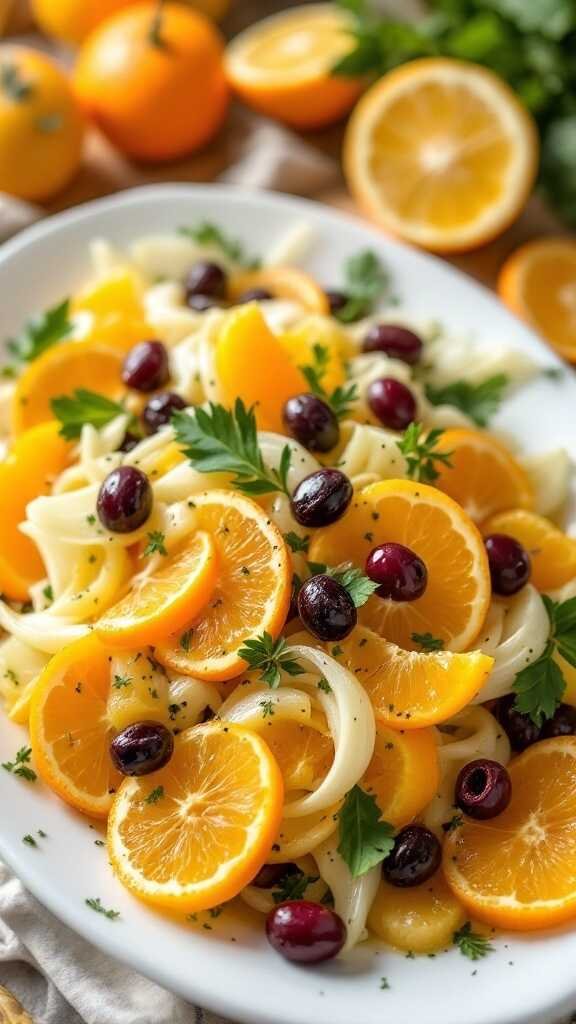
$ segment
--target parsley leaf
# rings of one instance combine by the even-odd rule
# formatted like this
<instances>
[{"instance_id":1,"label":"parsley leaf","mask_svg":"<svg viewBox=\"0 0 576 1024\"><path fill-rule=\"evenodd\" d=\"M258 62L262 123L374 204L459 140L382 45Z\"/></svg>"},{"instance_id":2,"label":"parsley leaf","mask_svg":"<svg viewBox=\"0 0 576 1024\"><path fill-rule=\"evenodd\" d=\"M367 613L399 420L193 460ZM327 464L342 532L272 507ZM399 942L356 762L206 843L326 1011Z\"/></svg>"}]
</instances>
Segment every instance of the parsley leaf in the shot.
<instances>
[{"instance_id":1,"label":"parsley leaf","mask_svg":"<svg viewBox=\"0 0 576 1024\"><path fill-rule=\"evenodd\" d=\"M160 531L152 531L147 534L148 541L142 555L146 556L150 556L157 552L166 557L168 553L165 544L165 534Z\"/></svg>"},{"instance_id":2,"label":"parsley leaf","mask_svg":"<svg viewBox=\"0 0 576 1024\"><path fill-rule=\"evenodd\" d=\"M112 909L106 909L102 904L100 898L88 898L84 900L86 905L96 912L102 914L110 920L115 920L120 917L120 912Z\"/></svg>"},{"instance_id":3,"label":"parsley leaf","mask_svg":"<svg viewBox=\"0 0 576 1024\"><path fill-rule=\"evenodd\" d=\"M280 491L289 496L287 477L291 462L291 449L288 443L283 448L279 469L269 470L265 467L258 443L257 427L253 408L246 409L241 399L237 399L233 411L211 402L209 412L198 407L190 414L179 412L173 416L172 421L176 436L192 466L200 472L227 472L234 475L233 485L243 492L250 495L258 495Z\"/></svg>"},{"instance_id":4,"label":"parsley leaf","mask_svg":"<svg viewBox=\"0 0 576 1024\"><path fill-rule=\"evenodd\" d=\"M467 921L462 927L453 934L453 942L459 949L462 955L474 961L484 958L490 952L494 951L494 948L487 937L479 933L475 933L472 929L471 922Z\"/></svg>"},{"instance_id":5,"label":"parsley leaf","mask_svg":"<svg viewBox=\"0 0 576 1024\"><path fill-rule=\"evenodd\" d=\"M329 682L323 677L321 677L317 685L319 689L328 694L332 692L332 688Z\"/></svg>"},{"instance_id":6,"label":"parsley leaf","mask_svg":"<svg viewBox=\"0 0 576 1024\"><path fill-rule=\"evenodd\" d=\"M411 634L411 638L412 642L419 645L423 651L429 651L427 652L442 650L444 646L444 641L440 638L434 637L431 633L427 632L420 634L415 632Z\"/></svg>"},{"instance_id":7,"label":"parsley leaf","mask_svg":"<svg viewBox=\"0 0 576 1024\"><path fill-rule=\"evenodd\" d=\"M358 389L355 383L344 386L339 385L331 392L326 391L323 382L329 363L329 352L327 348L319 344L314 344L312 352L314 362L310 365L303 365L299 368L306 379L312 393L319 397L328 404L338 419L344 418L349 412L350 408L358 398Z\"/></svg>"},{"instance_id":8,"label":"parsley leaf","mask_svg":"<svg viewBox=\"0 0 576 1024\"><path fill-rule=\"evenodd\" d=\"M32 752L32 748L23 746L17 751L14 761L10 762L3 762L2 767L9 772L31 782L36 781L37 777L36 773L29 765Z\"/></svg>"},{"instance_id":9,"label":"parsley leaf","mask_svg":"<svg viewBox=\"0 0 576 1024\"><path fill-rule=\"evenodd\" d=\"M310 541L310 536L301 537L291 530L283 535L286 542L293 553L303 552L307 554Z\"/></svg>"},{"instance_id":10,"label":"parsley leaf","mask_svg":"<svg viewBox=\"0 0 576 1024\"><path fill-rule=\"evenodd\" d=\"M445 386L436 388L431 385L426 385L426 396L433 405L439 405L448 404L456 407L469 416L479 427L486 427L491 419L496 413L504 397L504 393L509 383L508 377L503 374L497 374L478 384L474 384L464 380L459 380Z\"/></svg>"},{"instance_id":11,"label":"parsley leaf","mask_svg":"<svg viewBox=\"0 0 576 1024\"><path fill-rule=\"evenodd\" d=\"M22 841L25 844L31 847L38 847L38 844L35 838L31 834L27 834L23 836Z\"/></svg>"},{"instance_id":12,"label":"parsley leaf","mask_svg":"<svg viewBox=\"0 0 576 1024\"><path fill-rule=\"evenodd\" d=\"M327 575L333 578L347 590L356 608L363 606L378 588L379 584L371 580L359 569L355 567L350 563L344 563L336 567L330 567L323 563L307 562L308 567L312 576L317 575Z\"/></svg>"},{"instance_id":13,"label":"parsley leaf","mask_svg":"<svg viewBox=\"0 0 576 1024\"><path fill-rule=\"evenodd\" d=\"M343 290L347 296L347 302L335 315L342 323L349 323L359 319L371 313L377 301L388 295L390 288L390 277L376 254L370 250L362 250L347 260L344 270L344 280Z\"/></svg>"},{"instance_id":14,"label":"parsley leaf","mask_svg":"<svg viewBox=\"0 0 576 1024\"><path fill-rule=\"evenodd\" d=\"M269 632L265 632L253 639L246 640L243 646L237 652L240 658L247 662L251 669L260 669L260 674L259 678L271 688L278 688L281 678L281 670L292 676L304 674L305 671L295 659L291 657L286 640L280 636L275 642Z\"/></svg>"},{"instance_id":15,"label":"parsley leaf","mask_svg":"<svg viewBox=\"0 0 576 1024\"><path fill-rule=\"evenodd\" d=\"M156 803L164 797L164 788L161 784L151 791L145 799L145 803L151 805Z\"/></svg>"},{"instance_id":16,"label":"parsley leaf","mask_svg":"<svg viewBox=\"0 0 576 1024\"><path fill-rule=\"evenodd\" d=\"M274 703L272 700L263 700L259 702L259 705L262 709L262 718L270 717L274 716L275 712Z\"/></svg>"},{"instance_id":17,"label":"parsley leaf","mask_svg":"<svg viewBox=\"0 0 576 1024\"><path fill-rule=\"evenodd\" d=\"M128 686L133 682L132 677L124 676L117 674L114 675L114 680L112 684L112 688L120 689L124 688Z\"/></svg>"},{"instance_id":18,"label":"parsley leaf","mask_svg":"<svg viewBox=\"0 0 576 1024\"><path fill-rule=\"evenodd\" d=\"M12 368L12 372L20 366L35 359L51 346L62 340L70 334L73 328L70 318L70 301L66 298L63 302L47 310L42 314L30 319L18 336L7 341L6 346L16 365Z\"/></svg>"},{"instance_id":19,"label":"parsley leaf","mask_svg":"<svg viewBox=\"0 0 576 1024\"><path fill-rule=\"evenodd\" d=\"M444 431L438 428L431 430L423 437L423 427L421 423L412 422L406 429L401 440L395 443L406 459L408 476L420 482L432 483L438 478L439 474L436 468L436 462L451 468L450 456L454 453L437 451L436 446Z\"/></svg>"},{"instance_id":20,"label":"parsley leaf","mask_svg":"<svg viewBox=\"0 0 576 1024\"><path fill-rule=\"evenodd\" d=\"M72 396L61 395L51 400L51 408L54 415L61 423L60 433L66 440L72 440L81 436L82 427L86 424L90 424L98 429L103 427L119 415L126 414L126 410L122 404L113 401L105 396L86 389L76 389ZM133 428L135 422L134 417L130 416L130 423Z\"/></svg>"},{"instance_id":21,"label":"parsley leaf","mask_svg":"<svg viewBox=\"0 0 576 1024\"><path fill-rule=\"evenodd\" d=\"M385 859L393 848L394 827L387 822L381 820L381 813L374 797L356 785L347 795L343 806L339 814L339 840L338 850L354 878L362 875Z\"/></svg>"},{"instance_id":22,"label":"parsley leaf","mask_svg":"<svg viewBox=\"0 0 576 1024\"><path fill-rule=\"evenodd\" d=\"M554 658L556 651L572 666L576 668L576 597L561 603L555 602L544 594L542 598L550 620L550 635L548 643L544 651L537 660L519 672L514 681L513 687L516 694L515 709L528 716L538 726L542 724L543 719L551 718L561 701L566 687L566 683L561 669Z\"/></svg>"},{"instance_id":23,"label":"parsley leaf","mask_svg":"<svg viewBox=\"0 0 576 1024\"><path fill-rule=\"evenodd\" d=\"M307 888L319 880L319 876L309 876L298 870L298 872L288 873L280 880L272 892L272 897L275 905L286 901L303 900Z\"/></svg>"},{"instance_id":24,"label":"parsley leaf","mask_svg":"<svg viewBox=\"0 0 576 1024\"><path fill-rule=\"evenodd\" d=\"M229 236L217 225L208 221L202 221L195 227L180 227L177 233L191 239L201 245L213 246L221 250L227 258L231 262L249 269L255 269L261 265L261 260L247 256L240 241Z\"/></svg>"}]
</instances>

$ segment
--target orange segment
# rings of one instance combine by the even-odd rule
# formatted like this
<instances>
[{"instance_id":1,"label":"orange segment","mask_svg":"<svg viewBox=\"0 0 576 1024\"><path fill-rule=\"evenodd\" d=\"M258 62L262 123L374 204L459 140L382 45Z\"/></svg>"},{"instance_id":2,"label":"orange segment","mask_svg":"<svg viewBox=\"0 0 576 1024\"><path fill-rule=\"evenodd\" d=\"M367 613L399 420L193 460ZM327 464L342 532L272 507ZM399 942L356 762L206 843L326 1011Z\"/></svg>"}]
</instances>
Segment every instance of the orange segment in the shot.
<instances>
[{"instance_id":1,"label":"orange segment","mask_svg":"<svg viewBox=\"0 0 576 1024\"><path fill-rule=\"evenodd\" d=\"M326 295L314 279L299 268L282 266L271 266L252 271L238 271L230 276L228 287L230 302L236 303L246 291L256 288L269 290L274 298L293 301L309 312L325 315L329 313L329 303Z\"/></svg>"},{"instance_id":2,"label":"orange segment","mask_svg":"<svg viewBox=\"0 0 576 1024\"><path fill-rule=\"evenodd\" d=\"M200 613L213 595L218 577L218 566L215 543L209 533L199 532L189 536L150 573L143 572L135 578L128 593L99 619L96 629L103 642L115 645L133 647L155 643L166 638Z\"/></svg>"},{"instance_id":3,"label":"orange segment","mask_svg":"<svg viewBox=\"0 0 576 1024\"><path fill-rule=\"evenodd\" d=\"M365 627L359 626L339 645L344 651L337 659L355 674L368 694L378 721L395 730L423 730L424 727L444 722L470 703L485 683L493 666L493 659L479 652L455 654L447 651L420 653L405 651L383 639ZM400 747L397 752L398 757L402 754L408 763L408 749ZM408 794L411 783L407 776ZM415 786L415 797L420 798Z\"/></svg>"},{"instance_id":4,"label":"orange segment","mask_svg":"<svg viewBox=\"0 0 576 1024\"><path fill-rule=\"evenodd\" d=\"M29 502L40 495L49 493L54 479L66 467L71 447L58 433L58 424L53 422L39 425L26 432L16 440L6 459L0 463L0 506L2 510L2 529L0 533L0 591L9 598L24 601L28 599L30 586L45 576L45 568L35 543L20 531L19 526L26 518L26 507Z\"/></svg>"},{"instance_id":5,"label":"orange segment","mask_svg":"<svg viewBox=\"0 0 576 1024\"><path fill-rule=\"evenodd\" d=\"M310 560L332 566L349 561L363 569L368 555L374 547L385 542L398 542L417 552L429 571L427 587L422 597L412 602L398 602L374 596L359 610L359 620L382 636L409 651L416 646L411 634L429 632L451 650L464 650L472 644L480 631L488 609L491 591L487 557L480 534L465 512L450 498L434 487L407 480L386 480L369 486L357 493L346 515L329 527L317 530L310 546Z\"/></svg>"},{"instance_id":6,"label":"orange segment","mask_svg":"<svg viewBox=\"0 0 576 1024\"><path fill-rule=\"evenodd\" d=\"M197 527L211 534L216 546L219 576L214 594L207 609L187 624L183 634L175 634L155 651L161 663L181 673L211 680L227 680L239 674L246 666L237 653L244 641L267 631L276 638L284 624L290 601L291 583L291 566L286 547L281 534L262 509L249 499L233 491L215 490L195 496Z\"/></svg>"},{"instance_id":7,"label":"orange segment","mask_svg":"<svg viewBox=\"0 0 576 1024\"><path fill-rule=\"evenodd\" d=\"M435 485L456 500L477 523L496 513L511 508L532 508L534 500L533 487L527 474L510 453L507 448L488 433L465 428L444 431L437 445L438 450L452 453L450 457L451 467L438 464L439 476Z\"/></svg>"},{"instance_id":8,"label":"orange segment","mask_svg":"<svg viewBox=\"0 0 576 1024\"><path fill-rule=\"evenodd\" d=\"M537 169L538 147L535 124L510 88L492 72L471 63L442 58L430 58L413 61L386 74L361 98L350 120L344 143L344 168L349 187L364 211L385 229L416 244L440 252L472 249L496 237L519 214L531 191Z\"/></svg>"},{"instance_id":9,"label":"orange segment","mask_svg":"<svg viewBox=\"0 0 576 1024\"><path fill-rule=\"evenodd\" d=\"M331 767L334 755L334 744L331 736L327 736L308 725L287 721L277 723L269 719L267 728L262 731L262 735L270 748L278 764L283 777L286 791L297 790L305 790L310 791L316 789Z\"/></svg>"},{"instance_id":10,"label":"orange segment","mask_svg":"<svg viewBox=\"0 0 576 1024\"><path fill-rule=\"evenodd\" d=\"M248 105L263 113L300 129L318 128L340 119L351 107L362 89L361 80L331 75L332 66L351 50L351 17L332 4L316 4L277 14L260 21L236 37L227 49L226 60L227 77L232 87Z\"/></svg>"},{"instance_id":11,"label":"orange segment","mask_svg":"<svg viewBox=\"0 0 576 1024\"><path fill-rule=\"evenodd\" d=\"M501 297L511 310L537 330L556 350L559 354L571 362L576 362L576 243L568 238L544 238L526 244L514 252L503 265L498 281L498 290Z\"/></svg>"},{"instance_id":12,"label":"orange segment","mask_svg":"<svg viewBox=\"0 0 576 1024\"><path fill-rule=\"evenodd\" d=\"M307 384L301 372L293 364L280 342L270 330L256 304L247 304L231 315L221 330L216 349L216 371L223 405L232 406L237 397L241 398L248 407L254 405L258 428L279 433L283 432L282 410L286 400L290 397L307 390Z\"/></svg>"},{"instance_id":13,"label":"orange segment","mask_svg":"<svg viewBox=\"0 0 576 1024\"><path fill-rule=\"evenodd\" d=\"M326 356L326 362L321 382L324 390L330 393L338 386L344 384L346 378L344 366L344 359L348 352L349 343L344 332L327 317L316 315L307 318L281 336L280 340L295 365L299 367L315 365L314 347L318 345L322 347Z\"/></svg>"},{"instance_id":14,"label":"orange segment","mask_svg":"<svg viewBox=\"0 0 576 1024\"><path fill-rule=\"evenodd\" d=\"M30 717L30 739L38 772L49 787L68 803L92 817L106 817L112 803L112 799L122 777L114 767L109 755L109 746L114 733L106 717L106 706L110 683L110 662L107 650L96 636L92 634L66 647L52 658L40 676L32 694Z\"/></svg>"},{"instance_id":15,"label":"orange segment","mask_svg":"<svg viewBox=\"0 0 576 1024\"><path fill-rule=\"evenodd\" d=\"M466 819L461 827L448 834L445 844L444 868L447 880L456 895L475 917L492 925L521 930L545 928L576 917L576 737L570 736L538 742L514 759L508 767L512 783L512 799L506 811L486 822Z\"/></svg>"},{"instance_id":16,"label":"orange segment","mask_svg":"<svg viewBox=\"0 0 576 1024\"><path fill-rule=\"evenodd\" d=\"M546 518L522 509L514 509L494 516L484 523L482 529L485 536L494 533L507 534L517 539L529 552L532 564L531 581L539 591L556 590L576 577L576 540L568 536Z\"/></svg>"},{"instance_id":17,"label":"orange segment","mask_svg":"<svg viewBox=\"0 0 576 1024\"><path fill-rule=\"evenodd\" d=\"M144 319L143 291L141 283L134 272L127 270L119 270L93 283L77 295L73 303L73 312L90 312L96 319L101 320L110 315L123 316L127 319Z\"/></svg>"},{"instance_id":18,"label":"orange segment","mask_svg":"<svg viewBox=\"0 0 576 1024\"><path fill-rule=\"evenodd\" d=\"M263 740L256 733L235 725L215 722L186 730L176 739L174 753L168 765L149 778L127 778L121 786L111 811L108 830L108 849L113 868L120 879L137 897L149 903L186 912L208 909L235 896L254 876L263 864L280 823L283 800L282 778L275 761ZM160 786L164 792L160 800L147 802L150 791Z\"/></svg>"},{"instance_id":19,"label":"orange segment","mask_svg":"<svg viewBox=\"0 0 576 1024\"><path fill-rule=\"evenodd\" d=\"M431 728L414 730L408 732L390 729L378 721L373 758L364 776L363 788L375 796L383 818L398 827L405 825L424 809L437 791L439 782L439 768L435 730Z\"/></svg>"},{"instance_id":20,"label":"orange segment","mask_svg":"<svg viewBox=\"0 0 576 1024\"><path fill-rule=\"evenodd\" d=\"M448 886L440 870L425 884L407 888L393 886L382 880L368 918L368 927L380 938L399 949L420 954L437 952L452 944L453 933L463 924L465 915L462 907Z\"/></svg>"},{"instance_id":21,"label":"orange segment","mask_svg":"<svg viewBox=\"0 0 576 1024\"><path fill-rule=\"evenodd\" d=\"M70 394L76 389L83 388L94 390L113 399L118 399L123 393L121 374L123 355L119 350L107 345L87 340L80 342L71 341L59 343L46 351L38 358L29 364L17 381L11 408L11 423L13 431L18 434L41 422L53 419L50 400L61 395Z\"/></svg>"}]
</instances>

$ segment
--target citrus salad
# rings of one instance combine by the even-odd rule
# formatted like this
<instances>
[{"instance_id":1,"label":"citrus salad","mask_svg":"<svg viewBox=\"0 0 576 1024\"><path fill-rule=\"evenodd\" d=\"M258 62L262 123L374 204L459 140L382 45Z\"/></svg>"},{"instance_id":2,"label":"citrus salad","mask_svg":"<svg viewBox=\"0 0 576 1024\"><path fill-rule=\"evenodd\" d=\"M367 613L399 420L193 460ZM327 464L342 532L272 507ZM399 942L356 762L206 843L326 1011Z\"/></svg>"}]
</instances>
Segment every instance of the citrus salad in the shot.
<instances>
[{"instance_id":1,"label":"citrus salad","mask_svg":"<svg viewBox=\"0 0 576 1024\"><path fill-rule=\"evenodd\" d=\"M491 949L485 926L523 930L546 927L576 916L576 542L561 529L571 465L563 450L525 459L487 426L508 392L541 371L519 352L450 335L437 324L418 322L399 306L385 268L371 250L352 254L331 291L296 265L308 232L299 225L263 259L210 222L136 239L124 252L101 240L92 245L92 273L79 292L35 317L10 342L0 390L0 422L7 450L0 471L3 529L0 541L0 693L10 720L29 727L30 744L4 754L15 785L41 783L90 819L107 819L107 853L114 873L139 900L192 917L238 898L263 915L270 944L289 960L312 964L346 951L371 934L410 954L435 952L453 944L475 959ZM87 905L114 918L98 898Z\"/></svg>"}]
</instances>

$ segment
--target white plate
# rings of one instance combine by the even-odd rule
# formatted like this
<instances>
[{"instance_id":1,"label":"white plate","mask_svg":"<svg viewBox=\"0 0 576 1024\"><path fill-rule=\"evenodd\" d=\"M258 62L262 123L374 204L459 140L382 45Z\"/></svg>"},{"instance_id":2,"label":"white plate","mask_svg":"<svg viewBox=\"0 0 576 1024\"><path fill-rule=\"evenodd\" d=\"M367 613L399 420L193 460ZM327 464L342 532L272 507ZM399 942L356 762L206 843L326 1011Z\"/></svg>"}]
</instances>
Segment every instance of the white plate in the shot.
<instances>
[{"instance_id":1,"label":"white plate","mask_svg":"<svg viewBox=\"0 0 576 1024\"><path fill-rule=\"evenodd\" d=\"M39 783L31 785L0 770L0 853L34 894L57 916L101 949L193 1002L251 1024L412 1024L416 1019L429 1024L548 1024L576 1005L576 931L561 930L524 937L497 936L495 953L474 964L455 951L433 958L409 958L365 944L348 959L317 968L299 968L285 962L267 946L262 928L220 917L209 931L154 913L133 899L111 875L104 849L93 844L98 834ZM143 188L83 206L33 227L0 249L0 285L3 337L19 329L26 317L54 303L81 283L88 270L88 241L100 235L121 245L142 234L210 219L243 239L251 252L262 252L299 220L307 220L317 238L305 266L325 285L338 285L343 260L364 246L372 247L389 264L400 299L417 315L437 317L447 325L522 348L545 366L558 362L531 333L505 311L490 293L442 262L391 241L357 221L303 200L230 188L173 185ZM576 383L567 377L561 384L540 378L512 400L498 423L514 431L528 450L546 450L563 444L576 456ZM0 760L7 760L26 739L26 732L0 715ZM84 905L86 897L100 897L104 905L121 910L121 919L110 922ZM42 828L48 835L35 849L22 844L22 836ZM389 979L389 991L379 988L382 975Z\"/></svg>"}]
</instances>

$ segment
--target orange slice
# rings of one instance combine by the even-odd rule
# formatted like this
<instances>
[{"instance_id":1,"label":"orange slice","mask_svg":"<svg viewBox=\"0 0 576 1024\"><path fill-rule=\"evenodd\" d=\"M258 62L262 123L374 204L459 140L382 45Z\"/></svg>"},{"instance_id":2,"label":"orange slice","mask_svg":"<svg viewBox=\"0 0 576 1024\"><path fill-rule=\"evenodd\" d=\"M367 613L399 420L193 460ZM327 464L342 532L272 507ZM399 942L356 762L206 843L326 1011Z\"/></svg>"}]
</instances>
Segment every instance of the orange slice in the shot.
<instances>
[{"instance_id":1,"label":"orange slice","mask_svg":"<svg viewBox=\"0 0 576 1024\"><path fill-rule=\"evenodd\" d=\"M351 17L332 4L316 4L274 15L258 22L235 38L228 48L226 56L227 77L232 87L248 105L269 116L283 121L299 129L319 128L337 121L351 108L362 88L362 82L356 79L332 75L331 70L335 63L351 50Z\"/></svg>"},{"instance_id":2,"label":"orange slice","mask_svg":"<svg viewBox=\"0 0 576 1024\"><path fill-rule=\"evenodd\" d=\"M451 467L438 464L439 476L435 485L456 500L477 523L496 513L511 508L532 508L534 500L534 491L528 475L513 457L505 446L488 433L465 428L444 431L437 445L437 450L452 453L450 457Z\"/></svg>"},{"instance_id":3,"label":"orange slice","mask_svg":"<svg viewBox=\"0 0 576 1024\"><path fill-rule=\"evenodd\" d=\"M424 809L434 796L439 786L439 767L435 729L427 728L410 731L394 730L378 722L374 753L370 764L364 776L363 788L375 796L383 818L398 827L406 824Z\"/></svg>"},{"instance_id":4,"label":"orange slice","mask_svg":"<svg viewBox=\"0 0 576 1024\"><path fill-rule=\"evenodd\" d=\"M98 321L110 315L121 315L128 319L142 319L144 315L143 292L142 284L135 273L129 270L118 270L106 276L93 282L75 297L73 304L73 312L91 312Z\"/></svg>"},{"instance_id":5,"label":"orange slice","mask_svg":"<svg viewBox=\"0 0 576 1024\"><path fill-rule=\"evenodd\" d=\"M482 245L501 233L519 214L530 194L537 169L538 147L535 123L509 87L495 74L472 63L443 58L428 58L410 62L384 75L360 100L349 122L344 145L344 167L348 184L359 205L383 228L411 242L438 252L463 251Z\"/></svg>"},{"instance_id":6,"label":"orange slice","mask_svg":"<svg viewBox=\"0 0 576 1024\"><path fill-rule=\"evenodd\" d=\"M189 536L150 573L144 572L135 578L128 593L99 619L96 629L103 642L121 646L134 647L155 643L166 638L200 613L213 595L218 577L218 566L215 543L210 535L203 531Z\"/></svg>"},{"instance_id":7,"label":"orange slice","mask_svg":"<svg viewBox=\"0 0 576 1024\"><path fill-rule=\"evenodd\" d=\"M149 778L127 778L122 784L111 811L108 829L108 847L111 863L120 880L139 898L149 903L186 912L193 912L210 908L233 897L253 878L264 862L280 823L283 801L282 779L275 761L263 740L255 733L236 725L213 722L186 730L176 739L174 753L168 765ZM162 786L162 797L154 802L146 802L151 790Z\"/></svg>"},{"instance_id":8,"label":"orange slice","mask_svg":"<svg viewBox=\"0 0 576 1024\"><path fill-rule=\"evenodd\" d=\"M215 490L194 496L198 528L211 534L216 546L219 576L215 591L208 607L197 617L189 622L182 633L173 635L167 642L156 649L157 658L164 664L181 673L211 680L227 680L239 674L246 666L237 652L245 641L266 631L276 637L284 625L290 601L291 585L291 566L286 547L281 534L262 509L249 499L233 491Z\"/></svg>"},{"instance_id":9,"label":"orange slice","mask_svg":"<svg viewBox=\"0 0 576 1024\"><path fill-rule=\"evenodd\" d=\"M109 755L109 746L114 733L105 714L110 682L110 658L106 648L95 635L91 634L66 647L53 657L39 677L32 694L30 716L30 739L38 772L49 787L68 803L87 814L96 817L106 817L112 803L112 798L123 776L114 768Z\"/></svg>"},{"instance_id":10,"label":"orange slice","mask_svg":"<svg viewBox=\"0 0 576 1024\"><path fill-rule=\"evenodd\" d=\"M67 341L55 345L29 364L17 381L11 405L11 425L14 433L18 434L41 422L53 419L51 400L61 395L71 394L75 389L82 388L94 390L113 399L120 398L124 390L121 378L123 354L118 348L92 341Z\"/></svg>"},{"instance_id":11,"label":"orange slice","mask_svg":"<svg viewBox=\"0 0 576 1024\"><path fill-rule=\"evenodd\" d=\"M305 790L310 791L316 789L330 769L334 756L334 744L332 738L305 724L290 721L278 722L268 719L268 727L261 733L276 759L283 777L286 791L295 790Z\"/></svg>"},{"instance_id":12,"label":"orange slice","mask_svg":"<svg viewBox=\"0 0 576 1024\"><path fill-rule=\"evenodd\" d=\"M507 534L515 538L523 545L530 555L532 564L531 581L539 591L556 590L576 577L576 540L566 535L549 520L535 513L519 509L514 509L494 516L485 522L482 528L484 535L495 533Z\"/></svg>"},{"instance_id":13,"label":"orange slice","mask_svg":"<svg viewBox=\"0 0 576 1024\"><path fill-rule=\"evenodd\" d=\"M349 561L363 569L367 558L374 547L385 542L398 542L417 552L429 571L427 587L422 597L412 602L398 602L374 596L359 610L359 620L382 636L408 650L418 646L412 638L413 634L429 633L443 641L446 648L458 651L468 648L474 641L483 625L491 595L490 579L487 558L480 533L463 510L450 498L434 487L407 480L387 480L370 485L357 493L346 515L331 526L317 530L310 546L310 560L332 566Z\"/></svg>"},{"instance_id":14,"label":"orange slice","mask_svg":"<svg viewBox=\"0 0 576 1024\"><path fill-rule=\"evenodd\" d=\"M11 599L23 601L28 599L30 586L45 576L46 571L42 560L34 542L19 530L19 526L26 518L26 507L29 502L40 495L49 493L54 480L67 464L71 447L58 433L58 424L51 422L32 428L17 439L5 460L0 463L0 504L2 519L2 528L0 532L0 592Z\"/></svg>"},{"instance_id":15,"label":"orange slice","mask_svg":"<svg viewBox=\"0 0 576 1024\"><path fill-rule=\"evenodd\" d=\"M313 278L297 267L272 266L253 271L239 271L230 276L228 288L230 301L235 304L245 292L255 288L267 289L274 298L289 300L303 307L306 311L325 315L329 313L329 305L327 296Z\"/></svg>"},{"instance_id":16,"label":"orange slice","mask_svg":"<svg viewBox=\"0 0 576 1024\"><path fill-rule=\"evenodd\" d=\"M453 933L463 924L465 917L464 910L446 883L442 872L438 871L429 881L424 884L408 888L393 886L382 880L368 917L368 927L380 938L399 949L420 954L427 954L439 951L452 944Z\"/></svg>"},{"instance_id":17,"label":"orange slice","mask_svg":"<svg viewBox=\"0 0 576 1024\"><path fill-rule=\"evenodd\" d=\"M475 917L492 925L521 930L545 928L576 917L576 736L546 740L535 744L511 762L508 768L512 783L512 798L507 810L486 822L466 819L462 826L447 835L444 850L444 868L447 880L456 895Z\"/></svg>"},{"instance_id":18,"label":"orange slice","mask_svg":"<svg viewBox=\"0 0 576 1024\"><path fill-rule=\"evenodd\" d=\"M385 640L366 627L358 626L339 646L343 649L337 660L355 674L368 694L378 721L395 730L422 730L426 727L444 722L470 703L485 683L493 666L493 659L478 651L458 654L446 651L419 653L404 650ZM391 762L399 773L403 765L408 766L410 756L416 759L427 740L412 748L409 739L405 737L405 745L400 743ZM408 799L411 781L405 766L406 788L403 795L399 789L398 800ZM420 789L425 783L421 778L421 783L415 784L414 799L420 800Z\"/></svg>"},{"instance_id":19,"label":"orange slice","mask_svg":"<svg viewBox=\"0 0 576 1024\"><path fill-rule=\"evenodd\" d=\"M576 321L574 312L576 299L576 242L568 238L544 238L523 245L511 255L502 267L498 281L498 290L501 297L511 310L537 330L556 350L559 354L571 362L576 362Z\"/></svg>"},{"instance_id":20,"label":"orange slice","mask_svg":"<svg viewBox=\"0 0 576 1024\"><path fill-rule=\"evenodd\" d=\"M348 340L345 334L330 318L317 315L306 318L281 336L280 340L295 365L299 367L315 365L315 346L321 346L326 357L321 382L324 389L329 393L346 381L344 362L345 357L350 354Z\"/></svg>"}]
</instances>

